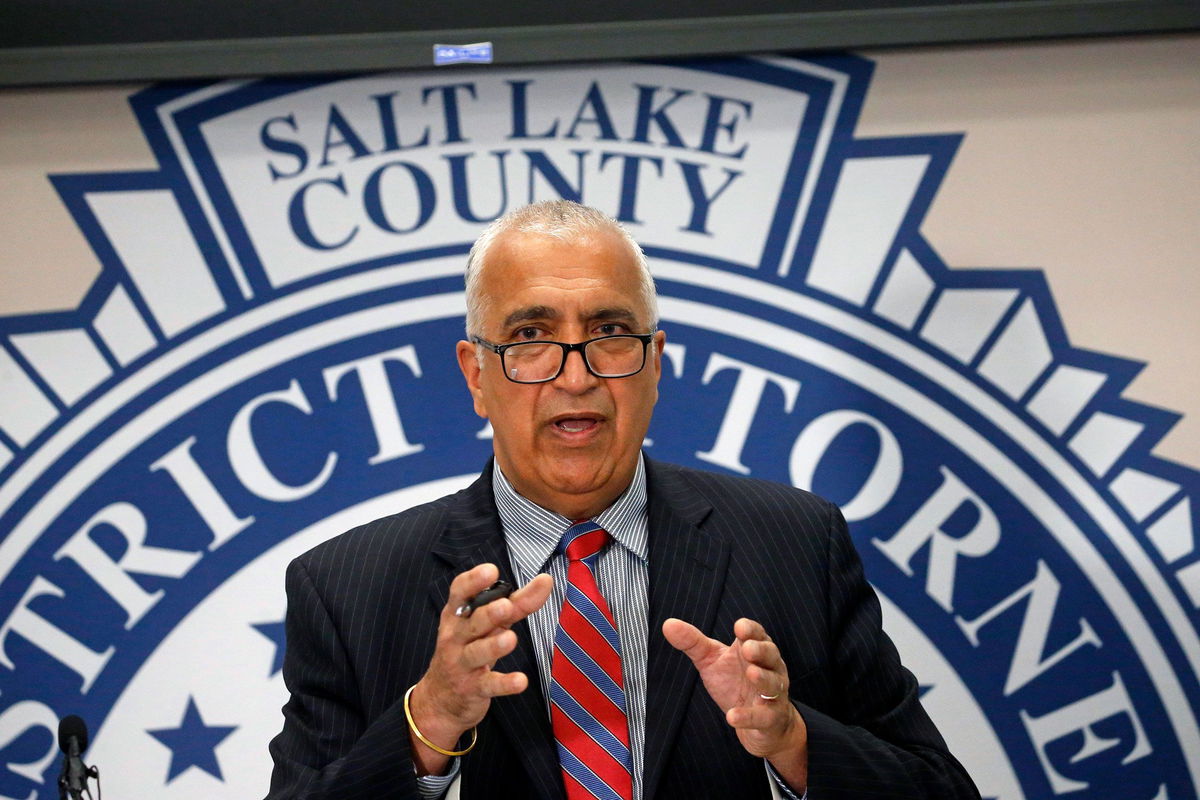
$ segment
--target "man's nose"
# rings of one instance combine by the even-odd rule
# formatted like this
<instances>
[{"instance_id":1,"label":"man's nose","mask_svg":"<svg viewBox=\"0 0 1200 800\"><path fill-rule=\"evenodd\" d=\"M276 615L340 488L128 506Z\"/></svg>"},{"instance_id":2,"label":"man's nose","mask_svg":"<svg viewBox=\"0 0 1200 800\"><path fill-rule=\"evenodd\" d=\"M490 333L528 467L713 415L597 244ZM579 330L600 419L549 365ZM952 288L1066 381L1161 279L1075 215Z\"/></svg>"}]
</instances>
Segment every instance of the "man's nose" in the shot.
<instances>
[{"instance_id":1,"label":"man's nose","mask_svg":"<svg viewBox=\"0 0 1200 800\"><path fill-rule=\"evenodd\" d=\"M576 391L588 388L600 380L590 373L586 366L582 351L572 351L567 353L567 357L560 374L555 382L560 384L562 388Z\"/></svg>"}]
</instances>

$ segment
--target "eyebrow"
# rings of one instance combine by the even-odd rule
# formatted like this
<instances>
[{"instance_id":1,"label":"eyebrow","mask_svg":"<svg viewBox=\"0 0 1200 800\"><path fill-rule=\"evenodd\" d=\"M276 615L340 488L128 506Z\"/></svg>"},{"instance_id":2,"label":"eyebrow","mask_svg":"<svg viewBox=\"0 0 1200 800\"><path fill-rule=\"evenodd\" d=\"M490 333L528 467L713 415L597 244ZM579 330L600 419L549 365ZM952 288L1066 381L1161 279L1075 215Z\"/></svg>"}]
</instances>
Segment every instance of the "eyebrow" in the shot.
<instances>
[{"instance_id":1,"label":"eyebrow","mask_svg":"<svg viewBox=\"0 0 1200 800\"><path fill-rule=\"evenodd\" d=\"M510 313L503 321L503 326L507 328L522 322L541 320L557 320L561 318L561 314L557 309L543 305L535 305L517 309ZM638 319L632 310L623 307L605 308L601 307L587 312L585 316L590 321L619 321L631 323L637 323Z\"/></svg>"},{"instance_id":2,"label":"eyebrow","mask_svg":"<svg viewBox=\"0 0 1200 800\"><path fill-rule=\"evenodd\" d=\"M517 323L534 320L549 319L556 319L560 316L556 309L542 305L537 305L517 309L510 313L503 321L503 327L507 328Z\"/></svg>"},{"instance_id":3,"label":"eyebrow","mask_svg":"<svg viewBox=\"0 0 1200 800\"><path fill-rule=\"evenodd\" d=\"M602 308L594 310L588 314L588 319L592 321L619 321L629 323L632 327L639 322L635 313L631 310L627 308L618 307L616 308Z\"/></svg>"}]
</instances>

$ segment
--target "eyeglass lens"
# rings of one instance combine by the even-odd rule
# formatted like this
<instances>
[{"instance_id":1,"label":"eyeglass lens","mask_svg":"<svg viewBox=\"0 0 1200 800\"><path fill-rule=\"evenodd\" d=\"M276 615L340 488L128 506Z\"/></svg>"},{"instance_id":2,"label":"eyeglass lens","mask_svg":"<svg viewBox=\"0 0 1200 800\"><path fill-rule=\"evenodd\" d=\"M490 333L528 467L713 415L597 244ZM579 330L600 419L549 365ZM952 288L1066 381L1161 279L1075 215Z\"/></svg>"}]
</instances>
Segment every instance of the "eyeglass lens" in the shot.
<instances>
[{"instance_id":1,"label":"eyeglass lens","mask_svg":"<svg viewBox=\"0 0 1200 800\"><path fill-rule=\"evenodd\" d=\"M564 362L564 349L557 344L541 342L511 344L504 352L504 366L510 379L519 382L535 382L553 379L559 372ZM618 336L589 341L584 348L584 356L592 372L602 377L615 377L628 375L637 372L643 365L644 344L635 337Z\"/></svg>"}]
</instances>

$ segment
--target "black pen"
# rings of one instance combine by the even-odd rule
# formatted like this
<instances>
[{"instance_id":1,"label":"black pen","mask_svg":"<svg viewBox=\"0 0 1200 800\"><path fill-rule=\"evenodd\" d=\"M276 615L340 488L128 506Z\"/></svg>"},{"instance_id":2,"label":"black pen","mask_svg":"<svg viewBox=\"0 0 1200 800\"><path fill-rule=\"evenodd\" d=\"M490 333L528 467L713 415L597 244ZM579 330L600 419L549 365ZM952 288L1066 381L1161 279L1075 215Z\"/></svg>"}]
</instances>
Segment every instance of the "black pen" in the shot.
<instances>
[{"instance_id":1,"label":"black pen","mask_svg":"<svg viewBox=\"0 0 1200 800\"><path fill-rule=\"evenodd\" d=\"M504 580L498 580L491 586L468 600L466 604L458 607L455 612L455 616L462 617L468 617L477 609L500 598L509 596L514 590L513 585Z\"/></svg>"}]
</instances>

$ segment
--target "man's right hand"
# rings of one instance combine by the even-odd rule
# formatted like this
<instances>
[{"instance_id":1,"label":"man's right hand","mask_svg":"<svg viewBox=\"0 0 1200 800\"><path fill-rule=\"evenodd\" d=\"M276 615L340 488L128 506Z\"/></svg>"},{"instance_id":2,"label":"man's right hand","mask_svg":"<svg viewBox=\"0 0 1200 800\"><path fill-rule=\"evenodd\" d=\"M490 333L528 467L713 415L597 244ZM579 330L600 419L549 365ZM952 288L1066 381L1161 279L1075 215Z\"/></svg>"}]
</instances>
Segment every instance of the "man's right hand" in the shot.
<instances>
[{"instance_id":1,"label":"man's right hand","mask_svg":"<svg viewBox=\"0 0 1200 800\"><path fill-rule=\"evenodd\" d=\"M477 609L468 617L457 617L454 612L472 597L492 585L500 575L495 564L482 564L456 576L451 585L448 600L441 613L436 647L429 668L414 688L409 700L409 708L415 723L425 737L444 749L453 750L462 735L480 722L486 715L493 697L517 694L529 687L529 677L521 672L504 673L493 671L494 662L516 649L517 637L510 627L543 606L550 594L554 579L543 573L508 597L499 599ZM445 774L450 758L424 745L410 729L411 748L418 775Z\"/></svg>"}]
</instances>

